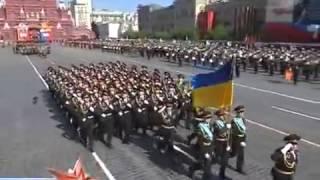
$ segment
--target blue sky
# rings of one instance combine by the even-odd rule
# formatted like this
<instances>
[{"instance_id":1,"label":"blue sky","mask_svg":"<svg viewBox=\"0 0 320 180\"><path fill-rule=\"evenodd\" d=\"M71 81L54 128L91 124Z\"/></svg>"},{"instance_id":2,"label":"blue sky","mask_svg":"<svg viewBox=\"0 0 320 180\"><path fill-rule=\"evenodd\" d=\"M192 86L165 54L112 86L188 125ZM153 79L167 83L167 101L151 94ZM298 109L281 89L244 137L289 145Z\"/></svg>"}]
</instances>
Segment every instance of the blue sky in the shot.
<instances>
[{"instance_id":1,"label":"blue sky","mask_svg":"<svg viewBox=\"0 0 320 180\"><path fill-rule=\"evenodd\" d=\"M168 5L172 4L173 0L93 0L93 2L94 8L99 9L103 9L101 8L113 10L128 11L135 11L138 4L147 4L154 3L162 5Z\"/></svg>"}]
</instances>

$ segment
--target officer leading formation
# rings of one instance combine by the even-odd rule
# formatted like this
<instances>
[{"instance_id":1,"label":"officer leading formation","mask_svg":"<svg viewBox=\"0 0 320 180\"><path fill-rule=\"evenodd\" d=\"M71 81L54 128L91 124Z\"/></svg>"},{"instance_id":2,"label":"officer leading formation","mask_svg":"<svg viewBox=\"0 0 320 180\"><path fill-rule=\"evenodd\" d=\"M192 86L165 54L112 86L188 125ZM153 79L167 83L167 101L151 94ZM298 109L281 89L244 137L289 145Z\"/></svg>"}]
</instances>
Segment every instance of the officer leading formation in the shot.
<instances>
[{"instance_id":1,"label":"officer leading formation","mask_svg":"<svg viewBox=\"0 0 320 180\"><path fill-rule=\"evenodd\" d=\"M94 151L94 142L97 136L110 148L112 148L112 140L114 135L120 138L123 144L130 143L131 133L153 134L154 142L154 147L162 153L174 153L174 144L177 133L176 129L182 119L186 129L190 129L193 124L193 131L187 138L187 143L194 149L196 160L189 168L189 175L193 178L195 170L203 170L203 178L210 177L212 164L220 164L219 178L223 179L227 178L225 172L228 165L228 159L236 156L236 169L239 173L246 174L244 170L244 153L246 145L246 120L244 116L245 108L242 104L234 109L235 115L232 119L229 113L222 109L216 110L214 119L211 113L202 108L192 108L191 88L185 81L183 75L178 75L177 81L167 72L161 73L157 68L151 73L147 67L128 66L124 63L118 62L101 63L77 66L73 65L69 68L60 66L57 68L49 67L45 77L49 86L49 90L60 108L65 114L67 122L83 143L90 151ZM293 175L280 173L295 171L296 160L294 154L296 146L291 138L289 143L283 148L293 156L282 156L278 153L271 157L277 163L271 172L275 180L280 180ZM290 170L281 165L287 165L288 157L290 161ZM195 138L197 143L191 145Z\"/></svg>"}]
</instances>

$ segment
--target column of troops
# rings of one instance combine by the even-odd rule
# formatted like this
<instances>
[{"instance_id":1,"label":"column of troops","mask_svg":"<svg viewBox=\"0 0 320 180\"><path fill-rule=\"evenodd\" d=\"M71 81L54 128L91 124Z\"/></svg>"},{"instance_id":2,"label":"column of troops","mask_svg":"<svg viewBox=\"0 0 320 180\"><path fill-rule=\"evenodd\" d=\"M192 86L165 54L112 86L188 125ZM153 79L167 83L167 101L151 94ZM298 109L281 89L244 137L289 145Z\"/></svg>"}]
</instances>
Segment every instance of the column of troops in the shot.
<instances>
[{"instance_id":1,"label":"column of troops","mask_svg":"<svg viewBox=\"0 0 320 180\"><path fill-rule=\"evenodd\" d=\"M65 47L74 47L78 48L93 49L100 49L101 47L101 42L99 41L87 41L71 40L60 40L62 41L58 41L56 42Z\"/></svg>"},{"instance_id":2,"label":"column of troops","mask_svg":"<svg viewBox=\"0 0 320 180\"><path fill-rule=\"evenodd\" d=\"M187 138L186 144L193 144L196 160L189 168L190 177L197 170L203 170L205 178L211 175L211 164L220 163L220 171L219 175L222 179L226 178L225 171L230 157L237 157L236 169L241 173L245 174L243 167L244 163L244 149L246 145L246 121L244 117L245 107L241 105L234 109L236 116L230 119L226 118L227 113L221 108L214 113L217 118L212 118L212 113L203 108L192 108L192 92L190 86L186 85L183 75L178 75L177 81L167 72L161 73L157 68L152 72L146 67L129 66L120 62L113 62L77 66L73 65L69 68L60 66L57 68L49 67L45 79L49 86L50 91L54 99L67 118L67 123L78 136L83 143L89 150L93 152L95 139L98 135L108 147L112 148L112 139L114 135L119 137L125 144L130 142L132 132L147 134L147 131L153 132L154 146L162 153L171 153L175 151L174 145L176 130L180 120L185 119L184 127L193 131ZM278 153L273 156L277 164L273 170L274 174L283 172L292 173L286 176L291 176L295 170L295 158L291 159ZM292 150L286 146L287 151ZM287 166L289 160L290 167Z\"/></svg>"},{"instance_id":3,"label":"column of troops","mask_svg":"<svg viewBox=\"0 0 320 180\"><path fill-rule=\"evenodd\" d=\"M194 66L202 66L210 68L216 67L221 61L228 60L234 61L235 69L235 74L238 78L240 75L240 70L246 71L248 68L252 68L255 74L262 72L267 73L272 77L277 72L281 75L285 75L286 71L290 71L293 75L291 78L295 84L302 75L306 81L319 78L320 64L320 54L318 49L314 47L305 47L301 46L295 47L288 45L274 45L268 44L257 47L247 47L245 44L233 42L214 42L209 44L192 42L194 43L173 43L169 42L163 43L158 43L150 42L138 43L133 41L127 42L125 41L121 43L115 42L109 42L105 44L103 49L108 49L109 52L113 52L117 53L121 48L121 54L132 51L134 49L143 57L147 57L149 60L155 57L160 58L164 58L171 62L177 63L181 66L184 64L191 64Z\"/></svg>"}]
</instances>

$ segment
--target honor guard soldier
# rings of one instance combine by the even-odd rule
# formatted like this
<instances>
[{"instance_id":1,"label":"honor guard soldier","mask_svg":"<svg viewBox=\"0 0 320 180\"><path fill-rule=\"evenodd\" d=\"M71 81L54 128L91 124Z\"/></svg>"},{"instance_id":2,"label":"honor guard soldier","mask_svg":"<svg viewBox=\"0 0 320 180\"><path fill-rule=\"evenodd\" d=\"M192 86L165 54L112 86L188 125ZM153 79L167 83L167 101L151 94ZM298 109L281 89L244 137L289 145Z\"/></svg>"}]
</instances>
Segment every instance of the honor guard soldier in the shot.
<instances>
[{"instance_id":1,"label":"honor guard soldier","mask_svg":"<svg viewBox=\"0 0 320 180\"><path fill-rule=\"evenodd\" d=\"M210 112L205 112L201 107L196 113L195 120L196 124L194 130L194 131L188 138L189 141L196 137L197 139L196 151L197 161L190 166L189 171L191 178L193 175L194 171L201 169L203 169L204 173L203 178L208 178L211 174L211 165L214 153L213 152L213 142L214 138L211 127L210 122L212 117Z\"/></svg>"},{"instance_id":2,"label":"honor guard soldier","mask_svg":"<svg viewBox=\"0 0 320 180\"><path fill-rule=\"evenodd\" d=\"M285 137L284 136L284 141L287 141L285 145L275 150L275 152L271 155L271 159L275 162L275 164L271 171L272 176L274 180L293 180L293 177L296 171L296 169L298 161L298 142L301 138L301 137L295 134L291 134Z\"/></svg>"},{"instance_id":3,"label":"honor guard soldier","mask_svg":"<svg viewBox=\"0 0 320 180\"><path fill-rule=\"evenodd\" d=\"M213 124L213 129L215 140L215 146L216 162L220 163L220 167L219 176L220 178L224 179L226 178L225 174L225 170L228 164L229 153L231 149L230 146L230 133L231 125L226 122L225 117L225 111L221 109L220 109L215 112L215 114L218 118Z\"/></svg>"},{"instance_id":4,"label":"honor guard soldier","mask_svg":"<svg viewBox=\"0 0 320 180\"><path fill-rule=\"evenodd\" d=\"M237 161L236 165L237 171L244 174L243 168L244 162L244 149L246 145L246 121L244 117L245 107L242 105L238 106L233 110L237 113L236 114L235 117L232 119L231 124L232 140L231 153L231 157L233 157L237 156Z\"/></svg>"},{"instance_id":5,"label":"honor guard soldier","mask_svg":"<svg viewBox=\"0 0 320 180\"><path fill-rule=\"evenodd\" d=\"M209 122L210 122L212 117L210 112L206 112L202 109L196 114L195 121L197 122L195 126L194 132L191 136L197 137L197 146L199 150L197 154L197 162L195 162L191 167L190 165L189 171L191 178L193 175L194 171L201 169L204 171L203 178L207 178L210 177L211 173L211 165L214 153L213 152L213 141L214 139L211 127Z\"/></svg>"}]
</instances>

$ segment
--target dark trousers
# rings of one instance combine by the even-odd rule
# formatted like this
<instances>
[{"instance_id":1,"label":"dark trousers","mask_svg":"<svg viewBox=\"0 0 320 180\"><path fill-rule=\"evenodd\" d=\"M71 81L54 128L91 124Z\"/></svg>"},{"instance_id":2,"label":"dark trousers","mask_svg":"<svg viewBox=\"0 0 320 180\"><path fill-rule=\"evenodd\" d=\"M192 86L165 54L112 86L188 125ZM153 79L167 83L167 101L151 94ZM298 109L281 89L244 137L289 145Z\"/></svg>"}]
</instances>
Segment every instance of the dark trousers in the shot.
<instances>
[{"instance_id":1,"label":"dark trousers","mask_svg":"<svg viewBox=\"0 0 320 180\"><path fill-rule=\"evenodd\" d=\"M236 77L240 77L240 66L236 66L235 69Z\"/></svg>"},{"instance_id":2,"label":"dark trousers","mask_svg":"<svg viewBox=\"0 0 320 180\"><path fill-rule=\"evenodd\" d=\"M190 129L191 127L190 128L192 121L192 112L190 110L186 110L184 111L185 115L185 127L186 129Z\"/></svg>"},{"instance_id":3,"label":"dark trousers","mask_svg":"<svg viewBox=\"0 0 320 180\"><path fill-rule=\"evenodd\" d=\"M269 69L269 75L272 76L274 75L274 67L271 65Z\"/></svg>"},{"instance_id":4,"label":"dark trousers","mask_svg":"<svg viewBox=\"0 0 320 180\"><path fill-rule=\"evenodd\" d=\"M80 135L84 142L87 148L91 150L93 149L94 141L94 132L93 134L94 128L94 124L93 120L91 120L87 119L86 122L81 123Z\"/></svg>"},{"instance_id":5,"label":"dark trousers","mask_svg":"<svg viewBox=\"0 0 320 180\"><path fill-rule=\"evenodd\" d=\"M199 152L197 149L197 161L192 164L189 169L191 174L193 174L194 171L201 169L203 169L204 173L204 177L208 177L211 173L211 163L213 156L212 158L213 146L211 145L209 146L199 145ZM208 153L210 156L210 158L205 158L205 154Z\"/></svg>"},{"instance_id":6,"label":"dark trousers","mask_svg":"<svg viewBox=\"0 0 320 180\"><path fill-rule=\"evenodd\" d=\"M231 150L232 148L231 157L235 157L236 155L237 159L236 167L238 171L242 171L243 170L244 160L245 155L244 154L244 147L243 147L239 144L242 142L244 142L244 138L240 137L235 137L231 138L233 139L232 145Z\"/></svg>"},{"instance_id":7,"label":"dark trousers","mask_svg":"<svg viewBox=\"0 0 320 180\"><path fill-rule=\"evenodd\" d=\"M271 174L273 178L273 180L293 180L293 175L288 175L282 174L277 171L274 169L272 169L271 172Z\"/></svg>"},{"instance_id":8,"label":"dark trousers","mask_svg":"<svg viewBox=\"0 0 320 180\"><path fill-rule=\"evenodd\" d=\"M129 140L131 132L132 119L131 112L127 112L129 113L125 113L121 116L120 116L119 120L120 120L119 128L120 138L121 139L123 143L127 143Z\"/></svg>"},{"instance_id":9,"label":"dark trousers","mask_svg":"<svg viewBox=\"0 0 320 180\"><path fill-rule=\"evenodd\" d=\"M223 178L225 177L225 171L228 164L229 154L229 152L227 150L227 141L220 141L216 140L215 142L215 146L216 162L220 163L220 167L219 176Z\"/></svg>"},{"instance_id":10,"label":"dark trousers","mask_svg":"<svg viewBox=\"0 0 320 180\"><path fill-rule=\"evenodd\" d=\"M175 130L173 129L171 129L160 127L159 131L157 132L157 136L158 135L164 138L165 139L161 142L159 142L159 146L158 144L159 149L165 149L167 146L168 150L169 151L173 151L173 146L174 138L173 140Z\"/></svg>"},{"instance_id":11,"label":"dark trousers","mask_svg":"<svg viewBox=\"0 0 320 180\"><path fill-rule=\"evenodd\" d=\"M247 63L245 62L241 63L243 64L243 71L246 72Z\"/></svg>"},{"instance_id":12,"label":"dark trousers","mask_svg":"<svg viewBox=\"0 0 320 180\"><path fill-rule=\"evenodd\" d=\"M100 119L100 120L102 127L102 135L103 139L105 142L106 143L111 145L112 141L112 139L114 131L114 118L112 117L106 117L108 118L104 118Z\"/></svg>"},{"instance_id":13,"label":"dark trousers","mask_svg":"<svg viewBox=\"0 0 320 180\"><path fill-rule=\"evenodd\" d=\"M254 71L256 75L258 72L258 64L254 64Z\"/></svg>"}]
</instances>

